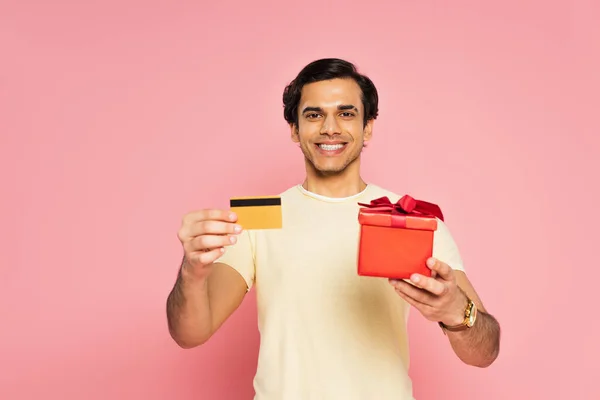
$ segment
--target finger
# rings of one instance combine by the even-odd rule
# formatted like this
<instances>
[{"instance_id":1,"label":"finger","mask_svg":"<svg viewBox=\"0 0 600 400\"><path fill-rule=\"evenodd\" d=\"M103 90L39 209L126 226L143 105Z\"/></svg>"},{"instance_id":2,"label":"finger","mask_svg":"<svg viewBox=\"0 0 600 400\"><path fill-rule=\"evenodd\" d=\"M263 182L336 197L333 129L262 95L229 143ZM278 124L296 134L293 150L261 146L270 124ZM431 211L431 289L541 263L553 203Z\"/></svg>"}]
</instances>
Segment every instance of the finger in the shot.
<instances>
[{"instance_id":1,"label":"finger","mask_svg":"<svg viewBox=\"0 0 600 400\"><path fill-rule=\"evenodd\" d=\"M199 251L203 251L207 249L213 249L226 246L235 244L237 241L237 236L221 235L202 235L194 238L189 242L183 245L185 249L188 253Z\"/></svg>"},{"instance_id":2,"label":"finger","mask_svg":"<svg viewBox=\"0 0 600 400\"><path fill-rule=\"evenodd\" d=\"M194 264L207 265L211 264L217 260L224 252L224 247L218 247L220 248L213 249L209 251L199 251L191 253L186 257Z\"/></svg>"},{"instance_id":3,"label":"finger","mask_svg":"<svg viewBox=\"0 0 600 400\"><path fill-rule=\"evenodd\" d=\"M189 213L184 216L183 220L183 224L191 224L195 222L207 220L213 220L229 222L237 222L237 215L233 212L229 210L217 209L204 209L202 210L194 211Z\"/></svg>"},{"instance_id":4,"label":"finger","mask_svg":"<svg viewBox=\"0 0 600 400\"><path fill-rule=\"evenodd\" d=\"M416 308L423 314L430 312L431 307L428 305L420 302L411 297L405 293L399 290L396 290L396 293L409 304Z\"/></svg>"},{"instance_id":5,"label":"finger","mask_svg":"<svg viewBox=\"0 0 600 400\"><path fill-rule=\"evenodd\" d=\"M447 281L454 281L454 277L453 272L451 267L444 263L434 258L427 259L427 266L433 271L435 271L440 278Z\"/></svg>"},{"instance_id":6,"label":"finger","mask_svg":"<svg viewBox=\"0 0 600 400\"><path fill-rule=\"evenodd\" d=\"M445 294L448 290L448 286L442 281L437 280L433 278L428 277L418 274L413 274L410 279L416 286L421 288L435 295L440 296Z\"/></svg>"},{"instance_id":7,"label":"finger","mask_svg":"<svg viewBox=\"0 0 600 400\"><path fill-rule=\"evenodd\" d=\"M427 292L404 281L397 281L393 283L394 288L395 286L396 291L402 293L420 303L426 304L430 304L432 299L431 295Z\"/></svg>"},{"instance_id":8,"label":"finger","mask_svg":"<svg viewBox=\"0 0 600 400\"><path fill-rule=\"evenodd\" d=\"M197 222L188 228L188 236L191 237L203 235L217 235L236 234L242 232L242 227L239 225L230 222L226 222L214 220L209 220L205 221Z\"/></svg>"}]
</instances>

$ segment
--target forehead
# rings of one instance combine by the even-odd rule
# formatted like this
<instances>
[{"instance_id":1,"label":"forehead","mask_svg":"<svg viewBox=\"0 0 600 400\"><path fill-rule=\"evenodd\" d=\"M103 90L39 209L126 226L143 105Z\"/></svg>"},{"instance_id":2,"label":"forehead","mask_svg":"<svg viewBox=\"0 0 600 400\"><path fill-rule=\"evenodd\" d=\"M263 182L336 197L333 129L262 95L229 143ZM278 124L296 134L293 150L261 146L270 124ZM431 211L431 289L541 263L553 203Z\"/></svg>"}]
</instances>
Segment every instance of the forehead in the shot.
<instances>
[{"instance_id":1,"label":"forehead","mask_svg":"<svg viewBox=\"0 0 600 400\"><path fill-rule=\"evenodd\" d=\"M334 108L340 105L344 105L351 104L355 106L360 110L362 109L361 90L357 83L352 79L334 79L325 81L315 82L305 85L302 90L299 109L308 106L327 108Z\"/></svg>"}]
</instances>

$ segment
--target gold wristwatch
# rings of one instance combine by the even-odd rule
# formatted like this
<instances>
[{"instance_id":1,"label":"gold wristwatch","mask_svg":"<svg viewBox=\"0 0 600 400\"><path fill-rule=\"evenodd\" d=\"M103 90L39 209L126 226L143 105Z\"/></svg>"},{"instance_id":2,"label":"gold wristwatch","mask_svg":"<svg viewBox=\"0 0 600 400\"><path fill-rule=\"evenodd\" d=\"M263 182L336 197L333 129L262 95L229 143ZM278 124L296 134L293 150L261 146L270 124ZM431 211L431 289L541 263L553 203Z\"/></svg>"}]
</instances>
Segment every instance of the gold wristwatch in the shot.
<instances>
[{"instance_id":1,"label":"gold wristwatch","mask_svg":"<svg viewBox=\"0 0 600 400\"><path fill-rule=\"evenodd\" d=\"M467 296L468 303L465 309L464 318L463 322L457 325L451 326L444 325L440 320L439 324L446 335L446 330L454 332L459 331L465 330L471 328L474 324L476 320L477 316L477 308L474 302Z\"/></svg>"}]
</instances>

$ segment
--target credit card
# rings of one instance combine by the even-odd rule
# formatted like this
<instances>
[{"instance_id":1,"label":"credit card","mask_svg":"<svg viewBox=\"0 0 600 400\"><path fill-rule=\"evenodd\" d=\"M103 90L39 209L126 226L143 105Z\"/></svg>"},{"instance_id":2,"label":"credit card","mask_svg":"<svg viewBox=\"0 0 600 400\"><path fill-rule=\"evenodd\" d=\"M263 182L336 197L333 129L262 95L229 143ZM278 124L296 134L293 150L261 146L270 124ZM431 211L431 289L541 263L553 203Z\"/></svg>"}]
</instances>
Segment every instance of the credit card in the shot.
<instances>
[{"instance_id":1,"label":"credit card","mask_svg":"<svg viewBox=\"0 0 600 400\"><path fill-rule=\"evenodd\" d=\"M281 197L277 196L255 196L253 197L238 197L230 199L230 207L232 211L236 213L238 217L237 224L241 225L243 229L250 229L254 230L265 229L282 229L282 220Z\"/></svg>"}]
</instances>

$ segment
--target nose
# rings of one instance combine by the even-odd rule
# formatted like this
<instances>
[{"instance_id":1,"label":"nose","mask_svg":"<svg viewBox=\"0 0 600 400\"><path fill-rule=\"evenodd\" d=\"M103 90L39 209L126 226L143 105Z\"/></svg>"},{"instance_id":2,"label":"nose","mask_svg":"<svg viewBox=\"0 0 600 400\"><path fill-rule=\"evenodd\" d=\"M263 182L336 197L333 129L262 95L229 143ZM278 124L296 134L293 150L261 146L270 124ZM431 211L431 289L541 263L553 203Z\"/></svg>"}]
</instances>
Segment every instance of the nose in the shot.
<instances>
[{"instance_id":1,"label":"nose","mask_svg":"<svg viewBox=\"0 0 600 400\"><path fill-rule=\"evenodd\" d=\"M338 122L335 117L334 115L330 115L325 118L324 118L320 133L326 135L331 135L340 134L340 128Z\"/></svg>"}]
</instances>

